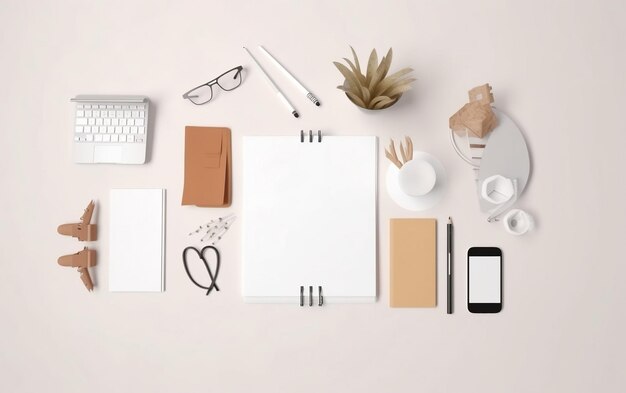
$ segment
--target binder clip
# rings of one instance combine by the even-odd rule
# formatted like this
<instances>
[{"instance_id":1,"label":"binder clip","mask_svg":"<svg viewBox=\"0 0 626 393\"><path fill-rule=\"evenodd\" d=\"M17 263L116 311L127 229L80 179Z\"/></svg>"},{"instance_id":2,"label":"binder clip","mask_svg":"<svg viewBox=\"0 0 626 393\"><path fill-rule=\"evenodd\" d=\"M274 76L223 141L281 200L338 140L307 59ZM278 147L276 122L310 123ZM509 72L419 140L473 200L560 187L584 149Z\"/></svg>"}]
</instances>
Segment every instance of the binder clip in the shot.
<instances>
[{"instance_id":1,"label":"binder clip","mask_svg":"<svg viewBox=\"0 0 626 393\"><path fill-rule=\"evenodd\" d=\"M80 219L80 223L63 224L58 226L57 231L59 234L78 238L79 241L93 241L97 240L97 224L90 224L95 205L93 201L90 201Z\"/></svg>"},{"instance_id":2,"label":"binder clip","mask_svg":"<svg viewBox=\"0 0 626 393\"><path fill-rule=\"evenodd\" d=\"M62 235L71 236L76 238L80 241L93 241L97 240L97 224L91 224L91 221L95 206L93 200L87 205L79 223L63 224L58 226L57 232ZM58 258L58 264L62 266L77 267L82 281L88 291L93 291L93 282L90 276L88 268L97 265L96 251L84 247L83 250L74 254L62 256Z\"/></svg>"},{"instance_id":3,"label":"binder clip","mask_svg":"<svg viewBox=\"0 0 626 393\"><path fill-rule=\"evenodd\" d=\"M62 266L79 268L78 269L81 279L88 291L93 291L93 284L88 268L91 267L96 266L97 262L97 255L95 250L91 250L86 247L83 250L74 254L61 256L58 260L58 264Z\"/></svg>"}]
</instances>

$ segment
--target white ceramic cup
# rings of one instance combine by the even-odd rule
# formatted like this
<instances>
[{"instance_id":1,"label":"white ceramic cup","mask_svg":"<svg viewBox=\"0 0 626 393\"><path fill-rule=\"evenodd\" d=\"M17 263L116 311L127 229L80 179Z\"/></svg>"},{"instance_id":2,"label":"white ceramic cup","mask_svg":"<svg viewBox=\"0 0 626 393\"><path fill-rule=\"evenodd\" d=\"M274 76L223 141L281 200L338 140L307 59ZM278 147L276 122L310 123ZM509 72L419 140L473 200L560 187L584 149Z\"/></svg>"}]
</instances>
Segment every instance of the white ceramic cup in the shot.
<instances>
[{"instance_id":1,"label":"white ceramic cup","mask_svg":"<svg viewBox=\"0 0 626 393\"><path fill-rule=\"evenodd\" d=\"M515 195L515 185L513 180L500 175L494 175L483 180L481 191L481 195L484 200L496 205L500 205L510 200Z\"/></svg>"},{"instance_id":2,"label":"white ceramic cup","mask_svg":"<svg viewBox=\"0 0 626 393\"><path fill-rule=\"evenodd\" d=\"M398 179L401 190L406 194L412 196L423 196L429 193L434 187L436 183L436 173L432 165L428 162L424 160L414 159L404 164L400 169Z\"/></svg>"}]
</instances>

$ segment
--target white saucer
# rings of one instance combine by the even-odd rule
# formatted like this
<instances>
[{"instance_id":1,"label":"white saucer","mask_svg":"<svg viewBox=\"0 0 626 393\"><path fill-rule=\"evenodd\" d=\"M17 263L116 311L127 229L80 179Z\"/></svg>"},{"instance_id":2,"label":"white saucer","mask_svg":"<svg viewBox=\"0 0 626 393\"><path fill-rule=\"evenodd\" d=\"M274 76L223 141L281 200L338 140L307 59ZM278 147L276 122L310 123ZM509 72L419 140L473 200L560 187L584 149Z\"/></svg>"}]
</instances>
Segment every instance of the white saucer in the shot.
<instances>
[{"instance_id":1,"label":"white saucer","mask_svg":"<svg viewBox=\"0 0 626 393\"><path fill-rule=\"evenodd\" d=\"M414 151L413 155L413 159L422 159L430 163L433 167L436 173L436 183L433 189L427 194L423 196L411 196L404 193L400 187L398 179L400 170L394 165L390 164L387 171L386 178L387 189L388 193L394 202L405 209L413 211L421 211L429 209L436 205L442 198L444 194L446 183L446 176L445 169L439 160L427 153L419 151Z\"/></svg>"}]
</instances>

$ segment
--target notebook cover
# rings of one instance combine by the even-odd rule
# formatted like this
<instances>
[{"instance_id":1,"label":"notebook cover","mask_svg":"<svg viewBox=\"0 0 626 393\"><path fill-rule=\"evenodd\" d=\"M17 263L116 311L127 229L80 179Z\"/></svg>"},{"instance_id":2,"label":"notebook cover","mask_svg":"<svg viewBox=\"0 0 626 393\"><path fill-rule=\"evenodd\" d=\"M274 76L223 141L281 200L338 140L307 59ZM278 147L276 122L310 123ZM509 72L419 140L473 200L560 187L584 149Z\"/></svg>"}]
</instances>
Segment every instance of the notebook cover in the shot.
<instances>
[{"instance_id":1,"label":"notebook cover","mask_svg":"<svg viewBox=\"0 0 626 393\"><path fill-rule=\"evenodd\" d=\"M185 166L184 187L182 201L182 205L194 205L202 207L226 207L231 205L231 130L227 128L186 126L185 131Z\"/></svg>"},{"instance_id":2,"label":"notebook cover","mask_svg":"<svg viewBox=\"0 0 626 393\"><path fill-rule=\"evenodd\" d=\"M390 219L390 307L436 307L436 219Z\"/></svg>"},{"instance_id":3,"label":"notebook cover","mask_svg":"<svg viewBox=\"0 0 626 393\"><path fill-rule=\"evenodd\" d=\"M309 286L313 287L313 305L319 304L318 287L322 286L323 304L375 302L377 292L377 138L373 136L324 136L321 142L301 142L300 134L290 136L247 136L242 138L242 293L245 301L252 303L300 303L300 287L305 286L305 304L309 305Z\"/></svg>"},{"instance_id":4,"label":"notebook cover","mask_svg":"<svg viewBox=\"0 0 626 393\"><path fill-rule=\"evenodd\" d=\"M111 189L109 209L110 214L109 227L109 290L113 292L160 292L164 290L165 226L165 189Z\"/></svg>"}]
</instances>

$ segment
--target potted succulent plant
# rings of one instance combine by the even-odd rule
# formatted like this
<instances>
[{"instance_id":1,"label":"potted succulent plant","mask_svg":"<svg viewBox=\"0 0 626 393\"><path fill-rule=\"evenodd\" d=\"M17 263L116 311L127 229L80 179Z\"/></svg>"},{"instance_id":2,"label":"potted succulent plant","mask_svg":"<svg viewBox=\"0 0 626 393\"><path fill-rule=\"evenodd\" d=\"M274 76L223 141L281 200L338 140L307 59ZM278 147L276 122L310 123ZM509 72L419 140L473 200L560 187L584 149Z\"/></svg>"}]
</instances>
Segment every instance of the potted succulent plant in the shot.
<instances>
[{"instance_id":1,"label":"potted succulent plant","mask_svg":"<svg viewBox=\"0 0 626 393\"><path fill-rule=\"evenodd\" d=\"M388 75L392 60L392 49L390 48L386 56L383 57L379 64L376 49L372 50L368 62L365 74L363 74L358 58L353 48L350 46L354 59L354 63L348 59L344 58L349 67L339 62L334 62L334 64L341 73L345 79L343 85L338 86L354 104L362 108L370 110L378 110L388 108L397 102L403 93L411 88L411 83L416 80L409 75L413 70L410 68L404 68L390 75Z\"/></svg>"}]
</instances>

